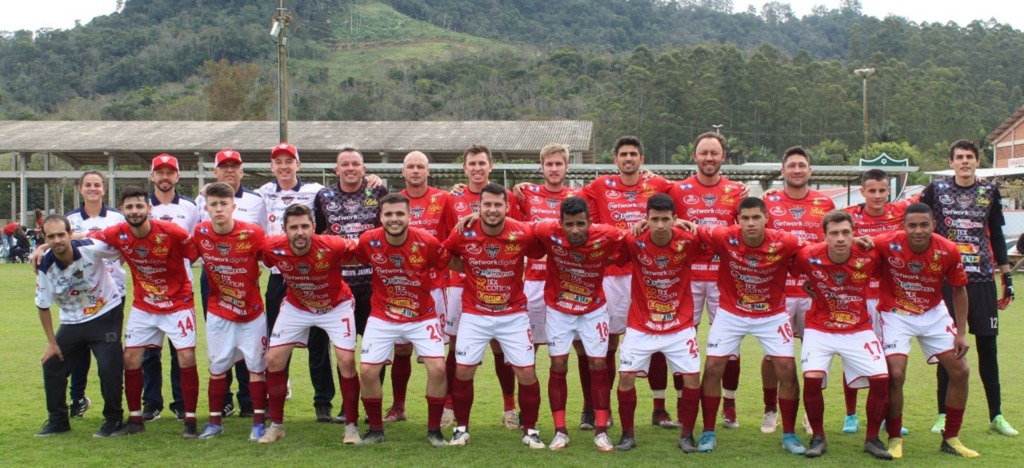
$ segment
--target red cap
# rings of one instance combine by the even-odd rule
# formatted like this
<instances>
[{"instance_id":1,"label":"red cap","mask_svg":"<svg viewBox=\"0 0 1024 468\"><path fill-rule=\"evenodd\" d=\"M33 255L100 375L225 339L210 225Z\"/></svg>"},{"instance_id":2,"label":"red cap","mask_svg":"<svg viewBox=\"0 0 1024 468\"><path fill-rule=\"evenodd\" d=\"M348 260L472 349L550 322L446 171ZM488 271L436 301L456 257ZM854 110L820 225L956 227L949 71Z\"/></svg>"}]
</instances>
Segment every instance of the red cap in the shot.
<instances>
[{"instance_id":1,"label":"red cap","mask_svg":"<svg viewBox=\"0 0 1024 468\"><path fill-rule=\"evenodd\" d=\"M283 142L273 148L270 155L271 159L279 155L285 154L290 156L299 162L299 153L296 147L287 143Z\"/></svg>"},{"instance_id":2,"label":"red cap","mask_svg":"<svg viewBox=\"0 0 1024 468\"><path fill-rule=\"evenodd\" d=\"M179 164L177 159L173 156L169 154L164 153L155 157L152 162L151 171L154 171L161 167L170 167L177 171L179 170Z\"/></svg>"},{"instance_id":3,"label":"red cap","mask_svg":"<svg viewBox=\"0 0 1024 468\"><path fill-rule=\"evenodd\" d=\"M215 167L219 167L223 163L227 161L235 161L241 165L242 161L240 153L231 149L224 149L216 154Z\"/></svg>"}]
</instances>

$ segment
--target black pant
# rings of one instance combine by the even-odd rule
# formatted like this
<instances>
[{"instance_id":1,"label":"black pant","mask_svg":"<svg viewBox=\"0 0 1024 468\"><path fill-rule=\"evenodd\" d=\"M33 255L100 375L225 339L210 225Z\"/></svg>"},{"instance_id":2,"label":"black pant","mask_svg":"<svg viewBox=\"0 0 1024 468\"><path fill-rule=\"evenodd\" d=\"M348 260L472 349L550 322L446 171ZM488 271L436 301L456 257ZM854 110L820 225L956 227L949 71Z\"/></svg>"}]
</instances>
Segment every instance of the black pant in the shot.
<instances>
[{"instance_id":1,"label":"black pant","mask_svg":"<svg viewBox=\"0 0 1024 468\"><path fill-rule=\"evenodd\" d=\"M88 376L91 365L91 356L87 353L81 353L73 358L69 358L65 354L65 361L70 363L70 398L72 402L77 402L85 398ZM122 297L120 304L108 312L115 323L118 334L119 341L123 332L125 297Z\"/></svg>"},{"instance_id":2,"label":"black pant","mask_svg":"<svg viewBox=\"0 0 1024 468\"><path fill-rule=\"evenodd\" d=\"M161 410L165 407L162 395L162 350L155 348L147 348L144 353L142 368L144 378L143 391L143 403L147 406L154 406ZM170 379L173 400L169 407L172 410L178 409L184 412L184 403L180 380L180 368L177 357L177 353L172 343L168 340L168 348L170 352L171 360Z\"/></svg>"},{"instance_id":3,"label":"black pant","mask_svg":"<svg viewBox=\"0 0 1024 468\"><path fill-rule=\"evenodd\" d=\"M245 361L242 360L235 364L234 368L238 383L238 402L240 407L252 407L252 400L249 391L249 373ZM201 274L200 278L201 300L203 310L204 322L207 317L208 298L210 291L209 285L204 269ZM175 402L179 401L177 397L180 393L180 383L176 382L175 371L180 373L176 354L172 354L172 391L178 391L175 395ZM226 381L227 391L225 394L224 404L226 405L233 402L233 395L230 390L233 380L231 371L226 373Z\"/></svg>"},{"instance_id":4,"label":"black pant","mask_svg":"<svg viewBox=\"0 0 1024 468\"><path fill-rule=\"evenodd\" d=\"M105 421L120 421L123 415L122 404L124 362L121 344L121 329L112 310L86 323L59 326L55 336L64 358L63 360L55 356L43 363L44 386L49 420L54 423L63 424L68 423L69 413L67 401L64 396L68 386L68 377L72 365L79 362L83 355L88 363L90 349L97 359L101 390L104 401L103 414Z\"/></svg>"},{"instance_id":5,"label":"black pant","mask_svg":"<svg viewBox=\"0 0 1024 468\"><path fill-rule=\"evenodd\" d=\"M332 407L332 401L336 394L333 367L331 360L331 345L327 333L318 327L311 327L307 344L310 376L314 392L314 407L324 406ZM270 274L265 295L265 303L268 321L268 336L273 330L274 325L280 312L281 305L286 295L286 287L281 274Z\"/></svg>"},{"instance_id":6,"label":"black pant","mask_svg":"<svg viewBox=\"0 0 1024 468\"><path fill-rule=\"evenodd\" d=\"M990 420L1001 414L1001 388L999 372L997 340L998 330L998 310L995 284L987 282L976 282L967 284L967 291L970 298L969 304L968 323L970 332L975 335L975 348L978 358L978 374L982 382L987 401ZM949 381L949 377L944 367L940 365L936 368L937 384L937 405L939 413L944 413ZM952 303L952 290L948 284L944 284L943 289L944 301L951 316L956 320Z\"/></svg>"}]
</instances>

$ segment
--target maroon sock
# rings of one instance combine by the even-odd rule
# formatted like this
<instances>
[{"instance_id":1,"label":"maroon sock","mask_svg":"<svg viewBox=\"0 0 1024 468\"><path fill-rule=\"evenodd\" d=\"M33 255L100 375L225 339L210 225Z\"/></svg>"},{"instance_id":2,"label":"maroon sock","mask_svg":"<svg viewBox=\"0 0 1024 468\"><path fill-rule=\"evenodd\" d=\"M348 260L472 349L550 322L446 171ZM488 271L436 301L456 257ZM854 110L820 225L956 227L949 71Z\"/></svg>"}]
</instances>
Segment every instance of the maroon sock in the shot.
<instances>
[{"instance_id":1,"label":"maroon sock","mask_svg":"<svg viewBox=\"0 0 1024 468\"><path fill-rule=\"evenodd\" d=\"M869 390L867 398L866 407L867 424L866 431L866 440L871 440L879 436L881 422L884 418L888 409L889 377L880 377L869 379Z\"/></svg>"},{"instance_id":2,"label":"maroon sock","mask_svg":"<svg viewBox=\"0 0 1024 468\"><path fill-rule=\"evenodd\" d=\"M456 421L459 426L465 426L468 431L471 409L473 404L474 396L473 380L463 380L456 378L453 381L453 386L451 390Z\"/></svg>"},{"instance_id":3,"label":"maroon sock","mask_svg":"<svg viewBox=\"0 0 1024 468\"><path fill-rule=\"evenodd\" d=\"M799 399L779 399L779 407L781 410L781 415L783 423L783 433L795 433L795 424L797 416L799 404Z\"/></svg>"},{"instance_id":4,"label":"maroon sock","mask_svg":"<svg viewBox=\"0 0 1024 468\"><path fill-rule=\"evenodd\" d=\"M857 413L857 408L858 388L850 388L845 378L843 378L843 385L846 408L846 415L849 416Z\"/></svg>"},{"instance_id":5,"label":"maroon sock","mask_svg":"<svg viewBox=\"0 0 1024 468\"><path fill-rule=\"evenodd\" d=\"M428 431L439 431L441 427L440 421L441 419L446 399L445 397L433 397L427 396L426 398L428 405Z\"/></svg>"},{"instance_id":6,"label":"maroon sock","mask_svg":"<svg viewBox=\"0 0 1024 468\"><path fill-rule=\"evenodd\" d=\"M215 379L211 377L209 380L208 393L209 406L210 412L209 419L209 423L215 425L222 425L222 414L224 403L224 397L228 388L226 378Z\"/></svg>"},{"instance_id":7,"label":"maroon sock","mask_svg":"<svg viewBox=\"0 0 1024 468\"><path fill-rule=\"evenodd\" d=\"M673 387L677 392L677 398L681 396L682 389L684 388L684 376L681 374L673 374Z\"/></svg>"},{"instance_id":8,"label":"maroon sock","mask_svg":"<svg viewBox=\"0 0 1024 468\"><path fill-rule=\"evenodd\" d=\"M560 373L553 370L549 373L549 381L548 385L549 401L553 417L556 432L560 432L567 433L565 418L565 411L567 396L567 390L566 373Z\"/></svg>"},{"instance_id":9,"label":"maroon sock","mask_svg":"<svg viewBox=\"0 0 1024 468\"><path fill-rule=\"evenodd\" d=\"M677 418L681 423L681 437L692 435L695 429L695 424L701 400L701 388L689 388L684 386L682 389L682 395L677 401Z\"/></svg>"},{"instance_id":10,"label":"maroon sock","mask_svg":"<svg viewBox=\"0 0 1024 468\"><path fill-rule=\"evenodd\" d=\"M268 371L266 383L267 387L269 410L269 416L272 423L279 424L283 424L284 407L287 390L287 384L288 378L286 369L279 371Z\"/></svg>"},{"instance_id":11,"label":"maroon sock","mask_svg":"<svg viewBox=\"0 0 1024 468\"><path fill-rule=\"evenodd\" d=\"M347 424L358 424L359 420L360 383L358 376L348 377L350 378L342 377L339 372L339 386L341 390L343 408Z\"/></svg>"},{"instance_id":12,"label":"maroon sock","mask_svg":"<svg viewBox=\"0 0 1024 468\"><path fill-rule=\"evenodd\" d=\"M637 404L637 397L635 388L627 391L621 390L617 391L620 424L624 435L633 435L635 426L635 411Z\"/></svg>"},{"instance_id":13,"label":"maroon sock","mask_svg":"<svg viewBox=\"0 0 1024 468\"><path fill-rule=\"evenodd\" d=\"M722 379L722 386L723 390L735 392L738 388L741 368L740 367L740 358L738 357L734 360L728 360L726 364L724 373ZM727 398L725 403L727 408L734 407L736 401L732 398Z\"/></svg>"},{"instance_id":14,"label":"maroon sock","mask_svg":"<svg viewBox=\"0 0 1024 468\"><path fill-rule=\"evenodd\" d=\"M585 353L581 352L577 354L577 361L583 399L583 412L593 411L593 405L591 395L591 386L589 368L589 360Z\"/></svg>"},{"instance_id":15,"label":"maroon sock","mask_svg":"<svg viewBox=\"0 0 1024 468\"><path fill-rule=\"evenodd\" d=\"M196 423L195 415L198 403L199 383L198 373L195 365L191 367L180 367L180 376L181 388L183 396L186 416L185 423Z\"/></svg>"},{"instance_id":16,"label":"maroon sock","mask_svg":"<svg viewBox=\"0 0 1024 468\"><path fill-rule=\"evenodd\" d=\"M249 388L254 412L252 422L254 424L261 424L265 423L267 400L267 383L265 380L257 381L250 378Z\"/></svg>"},{"instance_id":17,"label":"maroon sock","mask_svg":"<svg viewBox=\"0 0 1024 468\"><path fill-rule=\"evenodd\" d=\"M511 365L505 362L504 353L494 353L494 365L501 389L503 398L504 411L515 411L515 397L514 393L516 384L514 370Z\"/></svg>"},{"instance_id":18,"label":"maroon sock","mask_svg":"<svg viewBox=\"0 0 1024 468\"><path fill-rule=\"evenodd\" d=\"M369 423L369 431L383 431L382 408L382 398L374 398L362 397L363 404Z\"/></svg>"},{"instance_id":19,"label":"maroon sock","mask_svg":"<svg viewBox=\"0 0 1024 468\"><path fill-rule=\"evenodd\" d=\"M765 413L770 412L778 412L778 387L773 388L763 388L763 395L764 409Z\"/></svg>"},{"instance_id":20,"label":"maroon sock","mask_svg":"<svg viewBox=\"0 0 1024 468\"><path fill-rule=\"evenodd\" d=\"M457 366L455 356L454 341L452 341L446 358L446 364L447 400L451 401L452 390L455 378Z\"/></svg>"},{"instance_id":21,"label":"maroon sock","mask_svg":"<svg viewBox=\"0 0 1024 468\"><path fill-rule=\"evenodd\" d=\"M653 411L665 411L665 399L664 392L667 387L667 363L664 353L656 352L651 357L648 372L648 382L651 389L656 395L653 399Z\"/></svg>"},{"instance_id":22,"label":"maroon sock","mask_svg":"<svg viewBox=\"0 0 1024 468\"><path fill-rule=\"evenodd\" d=\"M395 355L392 364L392 371L391 376L393 392L393 408L404 410L405 408L408 384L412 373L411 355Z\"/></svg>"},{"instance_id":23,"label":"maroon sock","mask_svg":"<svg viewBox=\"0 0 1024 468\"><path fill-rule=\"evenodd\" d=\"M125 396L126 403L130 412L142 412L142 406L143 374L141 368L135 369L125 369L124 375L125 383ZM142 414L135 416L130 415L129 418L132 422L139 423L144 423Z\"/></svg>"},{"instance_id":24,"label":"maroon sock","mask_svg":"<svg viewBox=\"0 0 1024 468\"><path fill-rule=\"evenodd\" d=\"M519 384L519 389L520 421L524 434L526 434L528 430L535 429L539 413L539 409L541 401L540 382L535 382L529 385Z\"/></svg>"},{"instance_id":25,"label":"maroon sock","mask_svg":"<svg viewBox=\"0 0 1024 468\"><path fill-rule=\"evenodd\" d=\"M608 419L610 410L610 383L607 379L608 375L606 369L594 370L596 369L589 370L592 384L592 393L591 393L595 414L595 434L601 434L607 432Z\"/></svg>"},{"instance_id":26,"label":"maroon sock","mask_svg":"<svg viewBox=\"0 0 1024 468\"><path fill-rule=\"evenodd\" d=\"M949 439L957 437L961 428L964 412L964 408L956 408L952 407L947 404L945 408L946 413L945 428L943 436L944 439Z\"/></svg>"},{"instance_id":27,"label":"maroon sock","mask_svg":"<svg viewBox=\"0 0 1024 468\"><path fill-rule=\"evenodd\" d=\"M818 436L825 437L823 426L824 410L825 406L821 387L823 382L823 378L818 378L804 377L803 399L808 420L814 435Z\"/></svg>"},{"instance_id":28,"label":"maroon sock","mask_svg":"<svg viewBox=\"0 0 1024 468\"><path fill-rule=\"evenodd\" d=\"M885 423L887 433L889 438L902 438L902 415L896 417L890 416L886 418ZM948 422L948 415L947 420Z\"/></svg>"},{"instance_id":29,"label":"maroon sock","mask_svg":"<svg viewBox=\"0 0 1024 468\"><path fill-rule=\"evenodd\" d=\"M705 395L701 397L701 409L703 417L703 421L704 425L703 429L705 432L710 431L714 431L717 417L717 413L721 398L720 396L709 396Z\"/></svg>"}]
</instances>

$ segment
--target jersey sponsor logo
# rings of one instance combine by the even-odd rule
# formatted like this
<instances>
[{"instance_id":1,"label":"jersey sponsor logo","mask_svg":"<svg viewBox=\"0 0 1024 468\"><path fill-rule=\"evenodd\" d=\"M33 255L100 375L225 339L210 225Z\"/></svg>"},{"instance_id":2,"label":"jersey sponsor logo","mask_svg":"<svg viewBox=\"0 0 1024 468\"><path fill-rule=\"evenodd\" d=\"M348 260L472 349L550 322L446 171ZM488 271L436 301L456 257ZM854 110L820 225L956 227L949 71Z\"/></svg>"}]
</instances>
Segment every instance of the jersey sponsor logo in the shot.
<instances>
[{"instance_id":1,"label":"jersey sponsor logo","mask_svg":"<svg viewBox=\"0 0 1024 468\"><path fill-rule=\"evenodd\" d=\"M687 194L687 195L683 197L683 202L687 204L692 205L697 204L700 200L696 195L692 194Z\"/></svg>"},{"instance_id":2,"label":"jersey sponsor logo","mask_svg":"<svg viewBox=\"0 0 1024 468\"><path fill-rule=\"evenodd\" d=\"M813 272L812 270L812 275L819 280L822 281L826 280L826 274L823 272L819 270L814 270Z\"/></svg>"},{"instance_id":3,"label":"jersey sponsor logo","mask_svg":"<svg viewBox=\"0 0 1024 468\"><path fill-rule=\"evenodd\" d=\"M783 216L786 214L786 210L783 207L779 206L774 206L769 210L769 214L770 214L774 216Z\"/></svg>"},{"instance_id":4,"label":"jersey sponsor logo","mask_svg":"<svg viewBox=\"0 0 1024 468\"><path fill-rule=\"evenodd\" d=\"M206 239L204 239L200 241L200 243L201 247L205 250L214 250L214 248L213 243Z\"/></svg>"},{"instance_id":5,"label":"jersey sponsor logo","mask_svg":"<svg viewBox=\"0 0 1024 468\"><path fill-rule=\"evenodd\" d=\"M609 190L607 191L606 192L606 198L610 200L613 200L621 198L621 196L620 192L613 190ZM614 182L608 181L613 185L614 185Z\"/></svg>"},{"instance_id":6,"label":"jersey sponsor logo","mask_svg":"<svg viewBox=\"0 0 1024 468\"><path fill-rule=\"evenodd\" d=\"M637 259L641 262L640 263L646 266L650 266L653 262L651 258L644 254L640 254Z\"/></svg>"},{"instance_id":7,"label":"jersey sponsor logo","mask_svg":"<svg viewBox=\"0 0 1024 468\"><path fill-rule=\"evenodd\" d=\"M900 259L897 257L889 257L888 260L891 266L898 269L904 268L906 266L904 262Z\"/></svg>"},{"instance_id":8,"label":"jersey sponsor logo","mask_svg":"<svg viewBox=\"0 0 1024 468\"><path fill-rule=\"evenodd\" d=\"M383 264L387 263L387 259L383 254L379 252L375 252L375 253L371 255L371 260L376 263Z\"/></svg>"},{"instance_id":9,"label":"jersey sponsor logo","mask_svg":"<svg viewBox=\"0 0 1024 468\"><path fill-rule=\"evenodd\" d=\"M510 244L506 244L505 249L506 251L514 253L520 252L522 250L522 246L516 243L508 243Z\"/></svg>"},{"instance_id":10,"label":"jersey sponsor logo","mask_svg":"<svg viewBox=\"0 0 1024 468\"><path fill-rule=\"evenodd\" d=\"M341 206L335 201L330 201L326 207L327 211L335 212L336 211L340 210Z\"/></svg>"},{"instance_id":11,"label":"jersey sponsor logo","mask_svg":"<svg viewBox=\"0 0 1024 468\"><path fill-rule=\"evenodd\" d=\"M561 246L560 245L556 245L551 247L551 249L553 253L559 256L566 256L568 252ZM560 239L558 239L558 240L560 244Z\"/></svg>"},{"instance_id":12,"label":"jersey sponsor logo","mask_svg":"<svg viewBox=\"0 0 1024 468\"><path fill-rule=\"evenodd\" d=\"M482 251L482 250L479 244L473 243L469 243L471 244L467 244L465 248L467 252L473 255L479 255Z\"/></svg>"},{"instance_id":13,"label":"jersey sponsor logo","mask_svg":"<svg viewBox=\"0 0 1024 468\"><path fill-rule=\"evenodd\" d=\"M459 212L463 212L467 209L467 205L465 202L459 201L457 202L456 202L454 206L455 210Z\"/></svg>"}]
</instances>

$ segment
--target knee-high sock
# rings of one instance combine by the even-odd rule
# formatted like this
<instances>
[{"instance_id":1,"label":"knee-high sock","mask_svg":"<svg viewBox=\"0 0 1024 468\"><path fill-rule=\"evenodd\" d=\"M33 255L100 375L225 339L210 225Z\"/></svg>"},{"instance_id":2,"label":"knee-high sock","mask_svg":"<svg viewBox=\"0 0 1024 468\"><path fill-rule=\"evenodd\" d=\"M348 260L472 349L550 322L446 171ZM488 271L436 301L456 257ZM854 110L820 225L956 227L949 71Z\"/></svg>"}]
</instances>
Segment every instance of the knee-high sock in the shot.
<instances>
[{"instance_id":1,"label":"knee-high sock","mask_svg":"<svg viewBox=\"0 0 1024 468\"><path fill-rule=\"evenodd\" d=\"M710 431L714 431L717 417L717 411L722 397L716 396L711 396L703 395L701 398L701 409L703 417L703 429L705 432Z\"/></svg>"},{"instance_id":2,"label":"knee-high sock","mask_svg":"<svg viewBox=\"0 0 1024 468\"><path fill-rule=\"evenodd\" d=\"M524 434L529 430L536 429L536 425L539 413L539 408L541 403L540 386L539 382L535 382L529 385L525 385L519 382L519 390L520 420Z\"/></svg>"},{"instance_id":3,"label":"knee-high sock","mask_svg":"<svg viewBox=\"0 0 1024 468\"><path fill-rule=\"evenodd\" d=\"M866 440L870 440L878 436L881 422L885 417L888 410L889 382L889 377L869 379L869 389L866 406L867 419Z\"/></svg>"},{"instance_id":4,"label":"knee-high sock","mask_svg":"<svg viewBox=\"0 0 1024 468\"><path fill-rule=\"evenodd\" d=\"M723 396L723 400L724 409L731 409L735 408L735 392L737 391L740 377L740 356L736 359L727 361L722 380Z\"/></svg>"},{"instance_id":5,"label":"knee-high sock","mask_svg":"<svg viewBox=\"0 0 1024 468\"><path fill-rule=\"evenodd\" d=\"M440 430L441 426L440 422L446 398L442 397L433 397L427 396L426 398L428 406L428 431L436 431Z\"/></svg>"},{"instance_id":6,"label":"knee-high sock","mask_svg":"<svg viewBox=\"0 0 1024 468\"><path fill-rule=\"evenodd\" d=\"M250 379L249 386L250 393L252 400L254 414L253 414L252 424L261 424L265 423L267 403L267 381L257 381Z\"/></svg>"},{"instance_id":7,"label":"knee-high sock","mask_svg":"<svg viewBox=\"0 0 1024 468\"><path fill-rule=\"evenodd\" d=\"M494 365L501 389L503 398L504 411L515 411L515 398L514 394L515 388L515 376L514 371L511 365L505 362L504 353L494 353Z\"/></svg>"},{"instance_id":8,"label":"knee-high sock","mask_svg":"<svg viewBox=\"0 0 1024 468\"><path fill-rule=\"evenodd\" d=\"M936 365L936 372L937 382L936 393L937 413L944 413L945 409L946 396L949 383L949 376L945 369L942 365Z\"/></svg>"},{"instance_id":9,"label":"knee-high sock","mask_svg":"<svg viewBox=\"0 0 1024 468\"><path fill-rule=\"evenodd\" d=\"M473 380L463 380L456 378L453 381L453 385L451 392L453 400L455 417L458 425L461 426L469 427L470 415L474 398Z\"/></svg>"},{"instance_id":10,"label":"knee-high sock","mask_svg":"<svg viewBox=\"0 0 1024 468\"><path fill-rule=\"evenodd\" d=\"M141 368L136 369L126 369L124 377L125 381L125 399L130 413L129 417L132 422L143 423L142 407L143 372Z\"/></svg>"},{"instance_id":11,"label":"knee-high sock","mask_svg":"<svg viewBox=\"0 0 1024 468\"><path fill-rule=\"evenodd\" d=\"M619 421L624 435L633 435L635 426L635 411L637 404L637 397L635 388L628 390L618 390L617 393L619 408Z\"/></svg>"},{"instance_id":12,"label":"knee-high sock","mask_svg":"<svg viewBox=\"0 0 1024 468\"><path fill-rule=\"evenodd\" d=\"M806 412L809 423L815 436L825 437L823 426L824 410L825 405L821 389L823 378L818 378L804 377L803 398Z\"/></svg>"},{"instance_id":13,"label":"knee-high sock","mask_svg":"<svg viewBox=\"0 0 1024 468\"><path fill-rule=\"evenodd\" d=\"M346 424L358 424L359 420L359 402L360 384L358 376L348 377L350 378L343 377L339 375L339 386L341 390L343 407L346 420Z\"/></svg>"},{"instance_id":14,"label":"knee-high sock","mask_svg":"<svg viewBox=\"0 0 1024 468\"><path fill-rule=\"evenodd\" d=\"M783 433L794 433L799 404L799 399L779 399L779 407L781 410L781 415L783 423Z\"/></svg>"},{"instance_id":15,"label":"knee-high sock","mask_svg":"<svg viewBox=\"0 0 1024 468\"><path fill-rule=\"evenodd\" d=\"M283 424L284 407L287 390L287 380L288 382L287 370L279 371L267 371L267 389L269 404L269 416L273 424Z\"/></svg>"},{"instance_id":16,"label":"knee-high sock","mask_svg":"<svg viewBox=\"0 0 1024 468\"><path fill-rule=\"evenodd\" d=\"M590 372L592 387L592 397L595 414L595 434L601 434L607 432L608 420L610 408L610 382L607 380L608 374L605 369L591 369Z\"/></svg>"},{"instance_id":17,"label":"knee-high sock","mask_svg":"<svg viewBox=\"0 0 1024 468\"><path fill-rule=\"evenodd\" d=\"M454 346L450 346L446 359L446 378L447 384L446 407L453 408L452 399L452 390L455 378L457 366Z\"/></svg>"},{"instance_id":18,"label":"knee-high sock","mask_svg":"<svg viewBox=\"0 0 1024 468\"><path fill-rule=\"evenodd\" d=\"M701 402L701 388L693 388L683 387L681 391L682 395L678 398L677 405L677 417L682 426L681 433L682 438L693 434L695 430L695 424L699 407Z\"/></svg>"},{"instance_id":19,"label":"knee-high sock","mask_svg":"<svg viewBox=\"0 0 1024 468\"><path fill-rule=\"evenodd\" d=\"M765 412L778 411L778 387L772 388L763 388L763 396L764 410Z\"/></svg>"},{"instance_id":20,"label":"knee-high sock","mask_svg":"<svg viewBox=\"0 0 1024 468\"><path fill-rule=\"evenodd\" d=\"M364 396L362 398L363 406L369 421L369 431L383 431L382 408L382 398L369 398Z\"/></svg>"},{"instance_id":21,"label":"knee-high sock","mask_svg":"<svg viewBox=\"0 0 1024 468\"><path fill-rule=\"evenodd\" d=\"M946 419L945 424L945 430L943 437L947 439L953 438L958 436L963 420L964 408L955 408L947 405L945 408Z\"/></svg>"},{"instance_id":22,"label":"knee-high sock","mask_svg":"<svg viewBox=\"0 0 1024 468\"><path fill-rule=\"evenodd\" d=\"M210 414L209 415L209 424L221 425L223 407L224 405L224 395L226 394L228 387L226 379L223 378L219 379L210 378L208 386L208 397Z\"/></svg>"},{"instance_id":23,"label":"knee-high sock","mask_svg":"<svg viewBox=\"0 0 1024 468\"><path fill-rule=\"evenodd\" d=\"M844 377L843 382L844 396L846 408L846 414L849 416L857 413L857 405L858 389L849 387L849 386Z\"/></svg>"},{"instance_id":24,"label":"knee-high sock","mask_svg":"<svg viewBox=\"0 0 1024 468\"><path fill-rule=\"evenodd\" d=\"M185 423L193 423L197 420L195 415L198 403L199 383L199 379L196 366L190 367L180 367L180 372L181 386L185 409L186 414L185 419Z\"/></svg>"},{"instance_id":25,"label":"knee-high sock","mask_svg":"<svg viewBox=\"0 0 1024 468\"><path fill-rule=\"evenodd\" d=\"M403 356L395 355L392 364L392 372L391 376L393 392L393 402L392 407L398 409L405 409L408 384L412 373L411 359L412 355L405 355Z\"/></svg>"},{"instance_id":26,"label":"knee-high sock","mask_svg":"<svg viewBox=\"0 0 1024 468\"><path fill-rule=\"evenodd\" d=\"M581 389L583 397L583 411L593 411L593 405L591 395L591 386L589 370L589 361L587 356L583 353L578 353L577 358L578 372L580 377Z\"/></svg>"},{"instance_id":27,"label":"knee-high sock","mask_svg":"<svg viewBox=\"0 0 1024 468\"><path fill-rule=\"evenodd\" d=\"M653 407L654 411L665 411L665 391L667 387L667 372L668 372L666 359L664 353L656 352L651 357L648 373L648 380L653 396Z\"/></svg>"},{"instance_id":28,"label":"knee-high sock","mask_svg":"<svg viewBox=\"0 0 1024 468\"><path fill-rule=\"evenodd\" d=\"M617 366L615 365L616 361L616 357L617 349L618 343L614 346L609 345L608 350L606 356L606 367L608 378L609 387L614 384L617 371L616 370ZM621 340L621 334L619 339Z\"/></svg>"},{"instance_id":29,"label":"knee-high sock","mask_svg":"<svg viewBox=\"0 0 1024 468\"><path fill-rule=\"evenodd\" d=\"M567 390L566 373L562 373L552 370L549 375L548 389L549 397L549 402L551 409L556 432L560 432L567 433L565 412L567 397Z\"/></svg>"}]
</instances>

